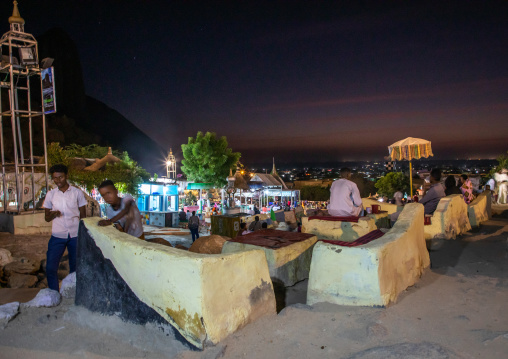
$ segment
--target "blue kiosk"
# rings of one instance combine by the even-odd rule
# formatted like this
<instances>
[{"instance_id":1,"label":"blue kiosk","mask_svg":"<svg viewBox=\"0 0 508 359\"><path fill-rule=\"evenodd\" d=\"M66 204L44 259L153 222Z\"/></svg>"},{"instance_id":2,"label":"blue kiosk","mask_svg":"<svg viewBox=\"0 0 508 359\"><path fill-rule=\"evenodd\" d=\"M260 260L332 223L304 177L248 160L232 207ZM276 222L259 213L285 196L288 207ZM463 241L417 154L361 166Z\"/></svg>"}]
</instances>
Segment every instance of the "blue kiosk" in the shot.
<instances>
[{"instance_id":1,"label":"blue kiosk","mask_svg":"<svg viewBox=\"0 0 508 359\"><path fill-rule=\"evenodd\" d=\"M178 184L172 184L156 182L140 184L139 193L137 201L138 207L145 220L145 224L162 227L178 227L179 223L178 212L179 205L178 188Z\"/></svg>"}]
</instances>

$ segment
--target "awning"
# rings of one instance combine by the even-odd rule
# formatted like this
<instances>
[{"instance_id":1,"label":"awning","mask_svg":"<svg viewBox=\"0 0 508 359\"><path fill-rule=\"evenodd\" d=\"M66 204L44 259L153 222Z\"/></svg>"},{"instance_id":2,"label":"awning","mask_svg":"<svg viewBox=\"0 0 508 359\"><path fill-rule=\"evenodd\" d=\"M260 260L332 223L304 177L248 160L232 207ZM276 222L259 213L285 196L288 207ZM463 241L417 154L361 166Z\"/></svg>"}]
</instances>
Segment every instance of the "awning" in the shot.
<instances>
[{"instance_id":1,"label":"awning","mask_svg":"<svg viewBox=\"0 0 508 359\"><path fill-rule=\"evenodd\" d=\"M189 183L187 186L187 190L192 190L207 189L211 189L215 188L214 184L212 183Z\"/></svg>"}]
</instances>

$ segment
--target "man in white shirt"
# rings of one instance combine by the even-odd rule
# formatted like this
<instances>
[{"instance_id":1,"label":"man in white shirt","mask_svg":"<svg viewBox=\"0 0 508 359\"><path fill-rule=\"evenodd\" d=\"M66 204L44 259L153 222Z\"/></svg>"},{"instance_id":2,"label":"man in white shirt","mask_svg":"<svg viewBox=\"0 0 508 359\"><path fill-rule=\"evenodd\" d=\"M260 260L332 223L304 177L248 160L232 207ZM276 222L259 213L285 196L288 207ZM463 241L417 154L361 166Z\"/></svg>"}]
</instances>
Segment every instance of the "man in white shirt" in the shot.
<instances>
[{"instance_id":1,"label":"man in white shirt","mask_svg":"<svg viewBox=\"0 0 508 359\"><path fill-rule=\"evenodd\" d=\"M328 206L328 211L331 216L360 216L363 209L362 205L362 201L359 190L356 184L348 179L351 177L351 170L348 168L342 168L340 172L341 179L334 181L330 189L330 203Z\"/></svg>"},{"instance_id":2,"label":"man in white shirt","mask_svg":"<svg viewBox=\"0 0 508 359\"><path fill-rule=\"evenodd\" d=\"M47 255L46 274L49 288L57 291L59 290L58 269L61 258L67 247L69 261L70 273L75 272L76 268L77 242L79 220L86 217L86 208L87 202L83 192L79 189L70 185L67 181L68 168L64 165L59 164L51 167L49 171L57 188L53 189L46 195L43 206L45 209L45 220L52 223L52 235L49 241Z\"/></svg>"}]
</instances>

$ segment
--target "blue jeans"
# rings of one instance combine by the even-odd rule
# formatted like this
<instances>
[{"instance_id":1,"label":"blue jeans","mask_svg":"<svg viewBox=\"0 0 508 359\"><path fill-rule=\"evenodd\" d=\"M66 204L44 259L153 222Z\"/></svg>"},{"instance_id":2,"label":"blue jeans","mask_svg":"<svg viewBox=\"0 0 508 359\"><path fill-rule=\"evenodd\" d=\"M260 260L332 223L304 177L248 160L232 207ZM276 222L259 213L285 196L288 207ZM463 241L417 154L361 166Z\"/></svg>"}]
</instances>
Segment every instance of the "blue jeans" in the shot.
<instances>
[{"instance_id":1,"label":"blue jeans","mask_svg":"<svg viewBox=\"0 0 508 359\"><path fill-rule=\"evenodd\" d=\"M192 237L192 242L196 241L194 240L198 238L199 238L199 228L194 228L196 229L190 228L190 230Z\"/></svg>"},{"instance_id":2,"label":"blue jeans","mask_svg":"<svg viewBox=\"0 0 508 359\"><path fill-rule=\"evenodd\" d=\"M58 291L59 289L58 270L61 258L67 247L68 252L70 273L75 272L76 268L77 244L77 237L70 237L70 234L67 239L51 236L48 244L46 270L46 275L49 288Z\"/></svg>"}]
</instances>

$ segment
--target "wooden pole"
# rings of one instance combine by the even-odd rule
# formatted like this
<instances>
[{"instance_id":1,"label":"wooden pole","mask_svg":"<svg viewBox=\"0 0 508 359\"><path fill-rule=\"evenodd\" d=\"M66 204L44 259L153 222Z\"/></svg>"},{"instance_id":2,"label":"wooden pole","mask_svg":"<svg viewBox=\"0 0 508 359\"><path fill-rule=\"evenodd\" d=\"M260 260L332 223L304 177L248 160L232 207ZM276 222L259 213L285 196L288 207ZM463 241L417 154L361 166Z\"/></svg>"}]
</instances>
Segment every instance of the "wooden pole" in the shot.
<instances>
[{"instance_id":1,"label":"wooden pole","mask_svg":"<svg viewBox=\"0 0 508 359\"><path fill-rule=\"evenodd\" d=\"M410 196L411 200L413 199L412 190L413 190L412 185L412 163L410 159L409 164L409 168L410 184Z\"/></svg>"}]
</instances>

